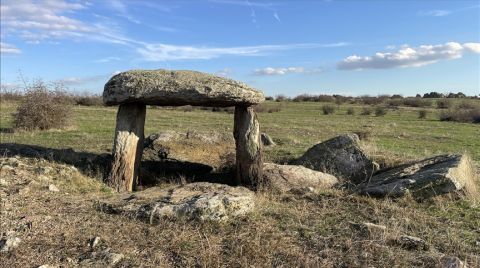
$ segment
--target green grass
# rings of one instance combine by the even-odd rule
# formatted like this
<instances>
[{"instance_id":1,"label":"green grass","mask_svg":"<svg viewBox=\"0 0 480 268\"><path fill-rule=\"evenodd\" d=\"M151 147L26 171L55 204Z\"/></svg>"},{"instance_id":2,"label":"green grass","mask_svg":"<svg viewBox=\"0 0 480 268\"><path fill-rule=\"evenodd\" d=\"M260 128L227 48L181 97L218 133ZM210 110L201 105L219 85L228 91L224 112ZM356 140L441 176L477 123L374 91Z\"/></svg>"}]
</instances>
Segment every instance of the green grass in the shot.
<instances>
[{"instance_id":1,"label":"green grass","mask_svg":"<svg viewBox=\"0 0 480 268\"><path fill-rule=\"evenodd\" d=\"M418 110L424 108L411 108L401 107L396 110L389 110L387 114L381 117L360 115L361 105L340 105L334 115L324 115L321 108L324 103L306 102L268 102L263 105L268 107L281 106L282 111L274 113L258 113L262 131L268 133L279 145L265 152L268 161L278 161L298 156L314 144L345 132L365 131L370 132L372 137L369 143L375 146L374 158L380 156L386 157L395 156L406 160L444 153L459 153L468 152L477 164L480 163L480 129L478 124L447 122L438 121L438 114L441 110L430 108L426 119L418 119ZM29 132L0 133L1 143L18 143L39 145L52 148L72 148L76 150L100 153L111 151L115 126L116 107L89 107L75 106L71 127L64 130L57 130ZM200 110L185 112L179 109L163 109L147 108L145 135L166 130L185 131L189 130L206 131L217 131L231 134L233 127L233 114ZM12 124L11 113L15 112L16 103L1 102L0 128L5 129L11 128ZM347 107L354 107L356 115L347 115Z\"/></svg>"}]
</instances>

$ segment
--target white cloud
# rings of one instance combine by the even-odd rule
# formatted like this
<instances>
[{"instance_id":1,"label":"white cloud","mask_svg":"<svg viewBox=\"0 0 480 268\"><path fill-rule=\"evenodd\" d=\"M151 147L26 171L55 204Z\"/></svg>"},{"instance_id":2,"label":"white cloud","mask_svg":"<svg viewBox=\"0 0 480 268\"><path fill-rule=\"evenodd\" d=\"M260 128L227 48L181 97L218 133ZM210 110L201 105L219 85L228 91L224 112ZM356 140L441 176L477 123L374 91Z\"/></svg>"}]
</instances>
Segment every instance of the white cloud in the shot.
<instances>
[{"instance_id":1,"label":"white cloud","mask_svg":"<svg viewBox=\"0 0 480 268\"><path fill-rule=\"evenodd\" d=\"M421 16L427 16L440 17L449 15L453 12L446 10L431 10L429 11L420 11L418 14Z\"/></svg>"},{"instance_id":2,"label":"white cloud","mask_svg":"<svg viewBox=\"0 0 480 268\"><path fill-rule=\"evenodd\" d=\"M4 43L5 42L0 42L0 54L21 54L21 50L14 46L15 45Z\"/></svg>"},{"instance_id":3,"label":"white cloud","mask_svg":"<svg viewBox=\"0 0 480 268\"><path fill-rule=\"evenodd\" d=\"M255 69L253 73L255 75L265 76L280 75L284 75L292 73L301 73L310 74L323 72L324 71L320 68L311 69L307 69L303 67L276 67L278 68L272 67L265 67L267 68Z\"/></svg>"},{"instance_id":4,"label":"white cloud","mask_svg":"<svg viewBox=\"0 0 480 268\"><path fill-rule=\"evenodd\" d=\"M476 5L472 6L469 6L461 8L450 10L437 10L419 11L416 15L423 16L438 17L442 17L450 15L456 13L466 11L473 9L476 9L480 7L480 5Z\"/></svg>"},{"instance_id":5,"label":"white cloud","mask_svg":"<svg viewBox=\"0 0 480 268\"><path fill-rule=\"evenodd\" d=\"M277 45L244 46L240 47L211 47L189 46L181 46L165 44L150 44L142 43L143 47L137 49L137 52L142 56L144 60L151 61L185 60L188 59L208 59L217 58L221 56L235 55L236 56L255 56L264 55L276 51L299 49L307 49L344 46L349 44L342 42L341 43L325 44L299 44Z\"/></svg>"},{"instance_id":6,"label":"white cloud","mask_svg":"<svg viewBox=\"0 0 480 268\"><path fill-rule=\"evenodd\" d=\"M106 81L108 75L91 75L93 76L75 77L69 77L60 79L56 81L66 86L74 86L83 85L87 84L104 80Z\"/></svg>"},{"instance_id":7,"label":"white cloud","mask_svg":"<svg viewBox=\"0 0 480 268\"><path fill-rule=\"evenodd\" d=\"M232 74L232 70L229 68L225 68L221 70L216 72L215 74L218 76L227 77L231 75Z\"/></svg>"},{"instance_id":8,"label":"white cloud","mask_svg":"<svg viewBox=\"0 0 480 268\"><path fill-rule=\"evenodd\" d=\"M38 40L63 36L72 36L87 32L92 32L93 28L80 21L64 15L66 13L72 13L87 7L77 2L73 3L67 2L63 0L41 0L37 1L29 0L5 0L1 2L1 23L2 29L7 33L20 31L21 35L25 38L31 40Z\"/></svg>"},{"instance_id":9,"label":"white cloud","mask_svg":"<svg viewBox=\"0 0 480 268\"><path fill-rule=\"evenodd\" d=\"M121 61L121 58L117 57L108 57L100 59L94 61L94 62L99 63L105 63L115 61Z\"/></svg>"},{"instance_id":10,"label":"white cloud","mask_svg":"<svg viewBox=\"0 0 480 268\"><path fill-rule=\"evenodd\" d=\"M372 56L363 56L352 55L337 63L337 68L343 70L377 69L384 69L400 67L418 67L434 63L440 60L457 59L462 57L467 52L480 53L480 43L466 43L462 44L455 42L448 42L448 43L437 45L422 45L418 47L402 46L397 52L379 52Z\"/></svg>"}]
</instances>

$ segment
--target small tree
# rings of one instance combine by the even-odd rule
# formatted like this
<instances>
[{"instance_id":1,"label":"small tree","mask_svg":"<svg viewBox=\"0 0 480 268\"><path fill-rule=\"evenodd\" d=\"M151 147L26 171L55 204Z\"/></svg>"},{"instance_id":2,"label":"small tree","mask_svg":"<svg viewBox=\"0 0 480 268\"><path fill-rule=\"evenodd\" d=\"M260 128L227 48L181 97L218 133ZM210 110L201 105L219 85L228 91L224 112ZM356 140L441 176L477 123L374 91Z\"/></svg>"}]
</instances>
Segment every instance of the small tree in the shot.
<instances>
[{"instance_id":1,"label":"small tree","mask_svg":"<svg viewBox=\"0 0 480 268\"><path fill-rule=\"evenodd\" d=\"M64 89L63 85L59 84L55 84L50 87L40 80L25 86L25 94L23 99L16 111L13 122L14 128L19 129L31 130L36 129L45 130L53 128L63 128L68 124L72 109L71 102Z\"/></svg>"}]
</instances>

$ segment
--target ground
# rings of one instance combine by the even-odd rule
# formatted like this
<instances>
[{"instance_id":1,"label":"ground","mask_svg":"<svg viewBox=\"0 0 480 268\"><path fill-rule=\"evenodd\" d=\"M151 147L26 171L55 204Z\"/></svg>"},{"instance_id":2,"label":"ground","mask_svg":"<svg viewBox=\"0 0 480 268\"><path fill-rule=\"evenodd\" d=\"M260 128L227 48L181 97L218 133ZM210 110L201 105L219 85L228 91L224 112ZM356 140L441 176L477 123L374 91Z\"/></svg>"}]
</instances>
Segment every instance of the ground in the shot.
<instances>
[{"instance_id":1,"label":"ground","mask_svg":"<svg viewBox=\"0 0 480 268\"><path fill-rule=\"evenodd\" d=\"M114 194L97 178L86 176L84 171L71 166L41 159L21 157L15 158L2 157L0 175L1 212L0 229L2 236L12 230L22 241L12 252L0 253L0 263L6 267L36 267L44 264L70 266L165 267L243 267L247 266L266 267L276 266L351 267L437 267L443 255L457 257L474 267L480 267L480 208L477 201L454 194L419 203L408 197L395 200L370 198L353 195L341 190L329 190L316 193L302 193L274 196L267 193L257 195L255 209L250 215L223 223L203 222L165 221L158 225L152 225L119 216L102 213L95 208L96 201ZM480 127L476 124L441 122L436 119L437 109L431 109L427 119L418 119L418 109L402 107L382 117L358 115L362 106L341 105L335 115L322 115L321 103L283 103L267 102L266 107L281 107L281 112L259 113L262 130L270 135L278 145L266 151L268 161L284 162L299 155L315 143L345 132L360 132L367 137L362 144L374 159L386 166L439 153L466 152L470 154L478 166L480 162ZM10 133L12 113L16 104L1 102L0 143L11 143L37 145L47 148L72 148L76 151L97 154L110 152L114 133L115 108L99 107L76 107L70 128L62 130ZM233 114L201 110L148 108L145 134L168 130L232 133ZM428 245L424 248L409 249L393 241L402 234L421 238ZM382 233L366 233L356 227L365 222L387 226ZM124 258L113 265L101 252L123 254ZM90 248L89 241L95 237L100 237L100 246ZM346 115L347 107L355 107L357 115ZM48 190L51 184L58 188L59 192Z\"/></svg>"}]
</instances>

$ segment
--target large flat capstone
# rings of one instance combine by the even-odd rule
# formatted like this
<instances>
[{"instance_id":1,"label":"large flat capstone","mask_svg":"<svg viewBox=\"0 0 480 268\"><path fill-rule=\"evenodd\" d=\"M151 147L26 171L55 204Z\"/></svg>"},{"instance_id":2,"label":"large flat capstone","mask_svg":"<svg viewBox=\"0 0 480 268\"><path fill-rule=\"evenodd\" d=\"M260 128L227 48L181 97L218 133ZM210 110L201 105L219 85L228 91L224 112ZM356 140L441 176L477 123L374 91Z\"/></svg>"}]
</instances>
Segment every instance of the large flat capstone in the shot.
<instances>
[{"instance_id":1,"label":"large flat capstone","mask_svg":"<svg viewBox=\"0 0 480 268\"><path fill-rule=\"evenodd\" d=\"M216 106L221 107L241 105L248 106L260 103L264 101L264 96L262 92L252 88L241 82L201 72L185 70L168 70L161 69L157 70L133 70L120 73L112 77L105 85L103 95L103 100L106 105L116 105L126 103L141 103L149 105L170 106L192 105L195 106Z\"/></svg>"}]
</instances>

